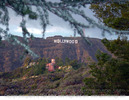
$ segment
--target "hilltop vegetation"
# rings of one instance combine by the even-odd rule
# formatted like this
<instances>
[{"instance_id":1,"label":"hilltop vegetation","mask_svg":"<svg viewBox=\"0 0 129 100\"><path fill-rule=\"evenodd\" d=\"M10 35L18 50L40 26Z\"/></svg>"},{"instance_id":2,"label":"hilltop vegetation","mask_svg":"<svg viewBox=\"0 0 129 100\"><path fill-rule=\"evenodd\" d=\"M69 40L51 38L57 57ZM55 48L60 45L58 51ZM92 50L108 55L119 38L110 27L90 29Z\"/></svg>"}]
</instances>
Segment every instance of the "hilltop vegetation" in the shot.
<instances>
[{"instance_id":1,"label":"hilltop vegetation","mask_svg":"<svg viewBox=\"0 0 129 100\"><path fill-rule=\"evenodd\" d=\"M36 60L32 60L31 58L27 57L25 58L27 59L25 59L22 67L18 68L13 71L9 72L4 72L2 73L1 71L0 78L11 79L23 78L27 78L33 76L35 76L48 73L48 70L46 68L46 64L50 62L50 59L42 58L40 58ZM60 71L64 71L64 72L66 71L68 66L72 66L72 67L71 71L72 69L74 70L79 69L77 68L81 67L86 65L82 63L80 63L76 60L71 60L68 58L67 57L64 63L63 60L57 57L56 58L56 63L55 68L57 72ZM61 67L60 69L56 68L60 66ZM28 65L30 64L32 63L32 65Z\"/></svg>"},{"instance_id":2,"label":"hilltop vegetation","mask_svg":"<svg viewBox=\"0 0 129 100\"><path fill-rule=\"evenodd\" d=\"M71 61L73 65L76 66L80 65L80 67L75 67L75 70L74 67L69 70L66 70L65 67L66 69L68 65L66 65L62 62L63 65L61 65L60 62L56 64L61 66L63 69L58 70L58 69L54 72L48 72L45 68L45 64L48 61L45 59L40 60L39 64L31 66L32 67L27 68L24 66L15 70L11 72L9 72L1 73L0 78L0 87L2 87L0 90L0 95L82 95L81 87L83 86L83 79L87 76L89 76L88 70L89 69L85 67L76 62L74 65L75 60L72 60L66 63L69 64ZM57 59L60 61L60 60L58 57ZM44 61L46 60L46 62ZM68 61L68 58L67 59Z\"/></svg>"}]
</instances>

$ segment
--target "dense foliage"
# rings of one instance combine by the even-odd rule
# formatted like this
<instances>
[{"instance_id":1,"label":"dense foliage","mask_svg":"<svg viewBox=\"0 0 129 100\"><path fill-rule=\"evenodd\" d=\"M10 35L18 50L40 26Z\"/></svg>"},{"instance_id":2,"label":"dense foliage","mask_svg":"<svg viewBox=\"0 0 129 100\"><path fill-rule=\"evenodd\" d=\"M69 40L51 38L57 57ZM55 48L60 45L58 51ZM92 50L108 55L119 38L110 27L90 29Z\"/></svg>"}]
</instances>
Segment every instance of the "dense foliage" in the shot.
<instances>
[{"instance_id":1,"label":"dense foliage","mask_svg":"<svg viewBox=\"0 0 129 100\"><path fill-rule=\"evenodd\" d=\"M107 39L103 39L102 41L109 51L111 51L116 57L117 55L117 58L124 60L125 60L129 61L129 42L126 37L122 39L121 40L119 36L118 39L113 41L108 41Z\"/></svg>"},{"instance_id":2,"label":"dense foliage","mask_svg":"<svg viewBox=\"0 0 129 100\"><path fill-rule=\"evenodd\" d=\"M128 95L129 93L129 74L129 59L127 55L129 54L128 49L129 41L127 40L120 40L120 38L116 39L118 40L111 41L105 40L107 39L102 40L107 47L111 52L115 54L116 58L113 58L109 55L105 53L99 52L98 53L96 56L98 61L98 63L91 64L89 67L91 68L90 72L92 75L92 77L90 78L85 78L84 83L85 81L85 87L83 87L83 90L85 94L90 95L102 95L100 94L109 95Z\"/></svg>"},{"instance_id":3,"label":"dense foliage","mask_svg":"<svg viewBox=\"0 0 129 100\"><path fill-rule=\"evenodd\" d=\"M26 59L24 61L23 66L14 70L10 72L6 72L1 74L0 77L2 77L6 79L15 79L24 77L27 78L33 76L44 74L46 70L46 64L48 63L48 59L44 58L38 59L37 61L35 60L30 59L32 58L26 57ZM31 65L30 64L30 63L36 63Z\"/></svg>"},{"instance_id":4,"label":"dense foliage","mask_svg":"<svg viewBox=\"0 0 129 100\"><path fill-rule=\"evenodd\" d=\"M112 3L113 4L106 2L108 3L100 4L92 4L90 8L94 11L92 12L95 12L95 16L100 19L100 21L104 23L106 25L113 28L121 30L129 30L129 16L128 18L129 14L129 2L128 2L124 4Z\"/></svg>"},{"instance_id":5,"label":"dense foliage","mask_svg":"<svg viewBox=\"0 0 129 100\"><path fill-rule=\"evenodd\" d=\"M73 69L77 70L76 69L80 68L81 64L80 63L79 64L77 60L74 60L70 61L70 65L74 68Z\"/></svg>"},{"instance_id":6,"label":"dense foliage","mask_svg":"<svg viewBox=\"0 0 129 100\"><path fill-rule=\"evenodd\" d=\"M23 77L28 78L32 76L42 75L43 74L48 73L48 70L46 70L46 64L50 63L51 61L50 59L46 58L41 58L34 60L29 57L26 57L22 66L22 67L16 69L10 72L4 72L0 74L0 78L10 79L25 78ZM73 69L76 70L84 65L80 63L76 60L70 60L69 58L65 58L68 60L65 60L65 62L60 58L56 57L56 65L55 63L54 67L57 72L58 70L59 72L58 67L62 67L59 69L63 69L59 71L64 71L64 72L68 70L69 71ZM72 68L68 69L69 65Z\"/></svg>"}]
</instances>

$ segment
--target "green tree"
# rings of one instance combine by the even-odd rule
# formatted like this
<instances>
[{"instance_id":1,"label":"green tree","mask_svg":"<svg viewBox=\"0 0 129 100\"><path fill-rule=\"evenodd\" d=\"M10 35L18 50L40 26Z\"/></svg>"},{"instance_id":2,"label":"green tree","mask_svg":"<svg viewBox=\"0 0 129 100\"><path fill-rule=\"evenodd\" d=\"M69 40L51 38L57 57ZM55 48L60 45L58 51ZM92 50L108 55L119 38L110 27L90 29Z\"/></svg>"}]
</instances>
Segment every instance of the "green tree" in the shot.
<instances>
[{"instance_id":1,"label":"green tree","mask_svg":"<svg viewBox=\"0 0 129 100\"><path fill-rule=\"evenodd\" d=\"M98 63L96 63L89 65L90 69L91 69L90 72L92 76L89 78L85 78L84 80L85 86L83 88L83 92L88 95L99 95L103 94L108 95L106 94L113 95L128 95L129 93L129 85L128 87L129 81L129 61L124 59L126 59L126 57L124 56L122 56L118 54L119 57L117 58L113 58L109 55L105 53L99 52L98 52L96 56L97 57ZM113 44L115 40L107 43L111 43L111 45ZM115 51L116 51L120 53L118 47ZM117 42L115 42L116 46L120 46L119 45L119 44L117 45ZM125 53L123 50L123 54L128 52L125 51ZM126 40L121 40L121 42L125 41ZM125 45L123 46L126 48L127 45Z\"/></svg>"},{"instance_id":2,"label":"green tree","mask_svg":"<svg viewBox=\"0 0 129 100\"><path fill-rule=\"evenodd\" d=\"M65 64L66 66L70 64L70 60L67 56L65 59Z\"/></svg>"},{"instance_id":3,"label":"green tree","mask_svg":"<svg viewBox=\"0 0 129 100\"><path fill-rule=\"evenodd\" d=\"M46 58L42 57L44 58L39 58L38 61L40 63L45 63L46 64L50 62L50 60Z\"/></svg>"},{"instance_id":4,"label":"green tree","mask_svg":"<svg viewBox=\"0 0 129 100\"><path fill-rule=\"evenodd\" d=\"M23 64L24 67L28 66L31 61L31 58L30 57L26 57Z\"/></svg>"},{"instance_id":5,"label":"green tree","mask_svg":"<svg viewBox=\"0 0 129 100\"><path fill-rule=\"evenodd\" d=\"M42 58L38 59L38 60L34 66L33 64L31 71L29 73L30 76L35 75L39 75L44 73L46 69L46 64L48 63L48 59L44 58L40 59Z\"/></svg>"},{"instance_id":6,"label":"green tree","mask_svg":"<svg viewBox=\"0 0 129 100\"><path fill-rule=\"evenodd\" d=\"M121 30L128 30L129 28L129 16L128 18L129 14L129 0L128 2L124 4L114 3L109 3L111 2L107 3L109 2L102 4L92 4L90 8L94 11L92 12L95 12L95 16L102 22L106 25L113 28Z\"/></svg>"},{"instance_id":7,"label":"green tree","mask_svg":"<svg viewBox=\"0 0 129 100\"><path fill-rule=\"evenodd\" d=\"M128 38L122 39L121 40L119 36L117 40L109 41L107 39L103 39L102 41L109 51L111 51L111 53L112 53L119 58L122 59L129 61L129 41L126 39Z\"/></svg>"},{"instance_id":8,"label":"green tree","mask_svg":"<svg viewBox=\"0 0 129 100\"><path fill-rule=\"evenodd\" d=\"M118 37L118 39L117 40L109 41L107 39L103 39L102 41L107 48L112 53L117 57L115 58L113 58L108 55L104 53L100 53L96 56L98 60L98 63L95 63L89 66L91 69L90 74L91 72L92 77L90 78L85 78L84 83L85 83L85 87L83 87L84 93L87 94L91 95L94 94L109 94L114 95L112 94L124 95L128 95L129 93L129 85L128 87L129 81L129 77L128 79L129 73L129 42L128 40L124 38ZM126 4L122 4L114 3L106 2L108 3L100 4L95 4L91 5L91 9L95 12L95 16L100 19L101 22L110 27L121 30L128 30L129 28L129 20L128 16L129 12L128 13L129 7L128 5L129 3L128 1ZM124 11L128 10L127 11L127 12Z\"/></svg>"},{"instance_id":9,"label":"green tree","mask_svg":"<svg viewBox=\"0 0 129 100\"><path fill-rule=\"evenodd\" d=\"M56 66L63 66L64 64L62 59L58 57L55 58Z\"/></svg>"},{"instance_id":10,"label":"green tree","mask_svg":"<svg viewBox=\"0 0 129 100\"><path fill-rule=\"evenodd\" d=\"M72 68L76 70L77 69L81 66L80 65L77 60L74 60L70 61L70 66L71 64Z\"/></svg>"},{"instance_id":11,"label":"green tree","mask_svg":"<svg viewBox=\"0 0 129 100\"><path fill-rule=\"evenodd\" d=\"M43 74L46 69L46 64L42 63L40 63L38 64L33 67L31 71L32 71L31 74L32 75L38 75Z\"/></svg>"}]
</instances>

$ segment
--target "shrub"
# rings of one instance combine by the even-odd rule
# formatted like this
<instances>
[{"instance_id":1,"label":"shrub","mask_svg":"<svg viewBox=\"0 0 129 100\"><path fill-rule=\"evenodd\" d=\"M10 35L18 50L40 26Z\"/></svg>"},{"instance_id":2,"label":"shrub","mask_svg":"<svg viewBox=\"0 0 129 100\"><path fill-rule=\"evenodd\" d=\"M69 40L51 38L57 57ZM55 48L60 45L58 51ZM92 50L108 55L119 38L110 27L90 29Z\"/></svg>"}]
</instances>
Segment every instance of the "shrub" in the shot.
<instances>
[{"instance_id":1,"label":"shrub","mask_svg":"<svg viewBox=\"0 0 129 100\"><path fill-rule=\"evenodd\" d=\"M77 75L72 75L66 78L63 79L65 79L62 83L63 86L66 86L78 84L82 83L83 76L82 78L81 74L75 74Z\"/></svg>"},{"instance_id":2,"label":"shrub","mask_svg":"<svg viewBox=\"0 0 129 100\"><path fill-rule=\"evenodd\" d=\"M34 83L31 87L31 89L36 89L37 88L37 84Z\"/></svg>"},{"instance_id":3,"label":"shrub","mask_svg":"<svg viewBox=\"0 0 129 100\"><path fill-rule=\"evenodd\" d=\"M74 60L70 61L70 66L71 64L72 68L76 70L77 69L81 66L80 65L77 60Z\"/></svg>"}]
</instances>

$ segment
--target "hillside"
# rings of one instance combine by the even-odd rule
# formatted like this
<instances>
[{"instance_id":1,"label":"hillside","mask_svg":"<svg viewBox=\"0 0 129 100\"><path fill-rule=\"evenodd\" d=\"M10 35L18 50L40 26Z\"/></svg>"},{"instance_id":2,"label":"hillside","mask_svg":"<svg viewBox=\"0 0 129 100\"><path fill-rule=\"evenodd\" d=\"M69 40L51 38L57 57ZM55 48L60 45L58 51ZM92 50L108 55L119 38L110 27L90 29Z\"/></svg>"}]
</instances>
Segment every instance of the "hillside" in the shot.
<instances>
[{"instance_id":1,"label":"hillside","mask_svg":"<svg viewBox=\"0 0 129 100\"><path fill-rule=\"evenodd\" d=\"M15 74L20 73L20 70L26 70L23 68L24 69L20 68L19 70L19 68L13 72L0 74L0 95L83 95L83 93L82 89L83 85L84 85L83 80L85 77L89 77L91 75L88 72L88 68L84 67L82 67L77 70L72 70L68 72L61 71L57 71L53 73L47 72L43 74L36 76L31 76L27 78L22 77L18 78L12 78L10 77L17 75ZM26 73L28 72L27 70ZM18 73L15 73L16 72Z\"/></svg>"},{"instance_id":2,"label":"hillside","mask_svg":"<svg viewBox=\"0 0 129 100\"><path fill-rule=\"evenodd\" d=\"M66 37L56 36L54 37L49 37L45 39L39 38L35 38L35 39L30 41L29 44L29 45L33 51L41 57L49 58L49 59L53 58L58 57L64 60L67 57L71 59L77 59L78 61L87 63L89 60L89 58L94 61L97 61L95 56L96 52L98 49L104 52L110 53L106 50L106 49L104 45L102 44L100 39L93 38L89 38L89 39L92 43L92 46L89 45L83 41L81 37L75 37L77 38L71 37ZM11 71L21 66L23 63L20 58L23 54L23 48L17 45L12 45L5 41L3 41L3 45L0 46L0 72L6 72ZM73 40L78 40L78 42L77 44L63 43L54 43L55 38L56 39L60 39ZM22 38L21 37L17 37L21 40L22 42Z\"/></svg>"}]
</instances>

